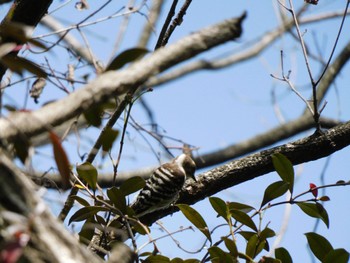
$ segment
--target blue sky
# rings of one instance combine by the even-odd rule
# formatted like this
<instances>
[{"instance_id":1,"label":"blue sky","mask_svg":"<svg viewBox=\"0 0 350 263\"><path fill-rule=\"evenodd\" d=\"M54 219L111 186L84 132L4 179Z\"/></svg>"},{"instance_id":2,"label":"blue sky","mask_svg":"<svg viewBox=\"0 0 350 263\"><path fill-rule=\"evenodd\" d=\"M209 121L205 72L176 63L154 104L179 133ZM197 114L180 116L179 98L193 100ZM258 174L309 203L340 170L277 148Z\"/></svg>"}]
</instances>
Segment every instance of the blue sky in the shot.
<instances>
[{"instance_id":1,"label":"blue sky","mask_svg":"<svg viewBox=\"0 0 350 263\"><path fill-rule=\"evenodd\" d=\"M279 107L285 119L290 120L299 116L305 107L304 103L282 83L271 78L270 74L280 74L280 49L284 50L285 70L292 69L291 79L307 99L310 95L310 87L300 47L289 35L285 35L265 51L254 59L219 71L201 71L161 86L143 96L155 114L155 120L168 135L199 147L198 154L202 154L236 143L272 128L279 124L271 100L271 91L275 92ZM251 41L277 25L278 21L274 10L278 1L237 1L227 0L215 1L193 1L182 24L171 38L170 43L204 27L231 17L240 15L246 9L248 13L242 37L201 55L200 58L210 58L223 57L245 47L247 42ZM343 201L349 199L349 191L347 187L326 189L331 199L325 206L330 216L330 230L320 221L318 231L331 241L335 248L342 247L350 251L348 222L350 207L349 203ZM293 206L287 230L281 244L289 250L295 262L311 262L306 247L306 239L302 233L313 231L315 220L304 215L297 207ZM129 170L158 164L157 159L141 136L129 126L126 144L120 169ZM259 206L265 188L271 183L279 179L275 172L226 190L216 195L227 201L245 202L254 206ZM96 55L105 63L111 56L113 41L123 18L118 18L83 29ZM348 120L350 115L350 110L347 104L349 93L347 74L350 66L346 66L327 97L328 104L323 112L324 116ZM303 26L302 30L305 40L314 52L316 45L314 39L316 38L323 56L327 58L335 38L340 21L336 19L321 24ZM297 174L295 193L307 190L310 182L320 185L320 175L327 159L315 161L294 167ZM345 149L332 156L325 175L325 183L333 183L341 179L348 180L344 171L349 171L349 149ZM74 9L74 0L52 15L74 25L96 9L103 2L90 0L90 10L79 12ZM131 17L130 26L119 51L136 46L141 25L145 20L143 15L135 14ZM55 69L65 72L67 63L77 63L62 47L46 54ZM175 236L187 250L197 250L204 238L200 232L186 231ZM187 254L178 249L169 237L158 243L163 254L172 257L200 257L203 253L196 255ZM317 6L310 6L307 15L334 10L344 9L345 5L344 1L321 0ZM210 229L223 222L216 218L208 200L204 200L193 206L205 217ZM268 210L264 215L263 225L268 224L277 232L283 220L283 207ZM6 90L5 102L23 105L26 85L21 84ZM38 106L29 100L27 107L33 109L40 107L44 102L66 96L54 86L46 87ZM49 156L41 155L33 159L36 170L46 171L52 165L50 146L38 149ZM190 225L179 212L162 220L166 227L173 230ZM73 164L80 162L76 152L76 143L73 135L64 145ZM136 104L131 113L136 121L146 127L149 122L140 106ZM90 21L111 14L122 6L121 1L112 1L108 8L97 14ZM97 134L97 129L83 133L90 141L83 141L80 152L88 151ZM347 34L350 24L346 21L337 52L349 39ZM41 64L43 56L25 53L30 58ZM160 146L148 137L156 151L161 151ZM316 76L320 69L313 61L312 69ZM39 27L33 35L40 35L46 30ZM148 48L153 49L156 39L154 35ZM76 72L77 76L92 70L82 69ZM103 170L108 172L111 167L106 160ZM116 144L113 153L115 157L120 146ZM169 145L180 146L178 142L172 141ZM57 0L53 7L65 3ZM1 7L0 11L3 15L7 8ZM77 31L72 31L75 36L81 39ZM165 13L172 1L167 1ZM304 1L296 1L295 5L299 6ZM226 232L218 231L218 238ZM174 150L172 154L176 155L180 152ZM121 130L122 122L117 125ZM157 33L161 30L158 24ZM311 131L301 135L309 135Z\"/></svg>"}]
</instances>

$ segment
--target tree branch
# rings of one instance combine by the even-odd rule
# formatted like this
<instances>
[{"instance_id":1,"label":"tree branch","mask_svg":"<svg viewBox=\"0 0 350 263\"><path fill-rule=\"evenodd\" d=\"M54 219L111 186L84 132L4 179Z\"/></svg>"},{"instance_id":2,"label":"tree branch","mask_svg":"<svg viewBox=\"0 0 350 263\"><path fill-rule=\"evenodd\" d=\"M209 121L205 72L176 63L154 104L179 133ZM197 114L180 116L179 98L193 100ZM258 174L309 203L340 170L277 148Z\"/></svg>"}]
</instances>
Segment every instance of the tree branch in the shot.
<instances>
[{"instance_id":1,"label":"tree branch","mask_svg":"<svg viewBox=\"0 0 350 263\"><path fill-rule=\"evenodd\" d=\"M197 178L197 182L192 182L187 185L185 190L181 192L178 203L193 204L207 197L217 193L223 190L263 175L274 170L271 155L275 153L283 153L294 165L319 159L330 155L333 153L342 149L350 144L350 121L335 127L320 135L315 134L297 141L279 146L274 148L250 155L240 159L232 161L226 164L201 174ZM172 207L141 217L141 221L147 224L152 224L157 220L176 211L176 207Z\"/></svg>"},{"instance_id":2,"label":"tree branch","mask_svg":"<svg viewBox=\"0 0 350 263\"><path fill-rule=\"evenodd\" d=\"M32 182L22 173L18 169L3 153L0 153L0 211L1 225L0 240L2 249L6 249L8 243L20 235L27 235L29 238L28 244L24 245L20 262L74 262L80 263L83 262L90 262L97 263L102 261L79 244L78 240L71 235L61 222L54 218L49 209L34 188ZM17 229L16 233L11 234L11 230Z\"/></svg>"},{"instance_id":3,"label":"tree branch","mask_svg":"<svg viewBox=\"0 0 350 263\"><path fill-rule=\"evenodd\" d=\"M245 12L241 17L227 20L221 23L207 28L186 37L174 44L158 50L143 60L136 62L127 69L117 72L109 71L101 75L79 90L69 95L65 98L59 101L51 103L36 111L30 113L18 112L7 118L0 118L0 132L2 140L13 141L17 136L24 135L29 138L42 133L80 114L92 106L106 102L109 98L131 92L135 90L152 76L157 74L179 63L195 56L216 46L240 36L242 31L241 23L246 16Z\"/></svg>"}]
</instances>

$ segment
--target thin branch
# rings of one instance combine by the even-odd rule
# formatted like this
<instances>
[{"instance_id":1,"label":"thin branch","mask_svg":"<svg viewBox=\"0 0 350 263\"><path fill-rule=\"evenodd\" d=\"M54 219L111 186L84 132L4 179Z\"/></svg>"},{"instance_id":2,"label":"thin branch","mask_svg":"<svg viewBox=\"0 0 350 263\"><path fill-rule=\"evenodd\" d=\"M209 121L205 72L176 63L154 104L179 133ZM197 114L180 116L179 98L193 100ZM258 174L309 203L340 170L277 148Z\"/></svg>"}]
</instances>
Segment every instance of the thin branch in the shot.
<instances>
[{"instance_id":1,"label":"thin branch","mask_svg":"<svg viewBox=\"0 0 350 263\"><path fill-rule=\"evenodd\" d=\"M193 0L186 0L185 2L179 11L177 15L172 22L165 33L161 40L161 43L159 47L157 42L157 44L156 48L158 48L162 46L165 46L168 42L176 27L181 25L183 21L184 15L185 17L186 12L190 5L192 1Z\"/></svg>"},{"instance_id":2,"label":"thin branch","mask_svg":"<svg viewBox=\"0 0 350 263\"><path fill-rule=\"evenodd\" d=\"M333 46L333 48L330 55L325 67L322 73L319 78L315 83L316 87L317 86L319 82L320 82L327 70L329 66L333 56L336 48L337 46L338 41L340 37L345 20L346 16L347 15L350 2L350 1L347 1L343 16L335 42Z\"/></svg>"},{"instance_id":3,"label":"thin branch","mask_svg":"<svg viewBox=\"0 0 350 263\"><path fill-rule=\"evenodd\" d=\"M187 75L199 70L216 70L237 64L255 57L267 48L283 34L293 27L293 20L291 19L285 23L285 25L264 33L258 38L250 43L245 44L246 48L228 56L227 55L221 59L209 60L201 60L189 63L177 69L171 71L159 76L158 75L150 79L146 84L146 86L155 87ZM335 18L343 16L343 12L337 11L339 12L328 12L323 14L310 16L304 18L300 18L299 25L308 24ZM349 15L350 11L346 14Z\"/></svg>"},{"instance_id":4,"label":"thin branch","mask_svg":"<svg viewBox=\"0 0 350 263\"><path fill-rule=\"evenodd\" d=\"M171 6L167 16L166 20L163 25L161 32L158 38L158 40L155 47L155 50L161 47L162 45L163 40L168 28L172 18L175 14L176 7L178 2L178 0L174 0Z\"/></svg>"},{"instance_id":5,"label":"thin branch","mask_svg":"<svg viewBox=\"0 0 350 263\"><path fill-rule=\"evenodd\" d=\"M198 169L205 168L225 162L259 150L260 149L268 147L281 141L306 131L313 127L313 120L310 114L308 115L278 126L254 137L236 144L228 146L228 147L198 156L194 158ZM149 167L147 168L140 169L133 171L119 173L116 181L116 185L119 185L129 178L137 176L147 179L156 167ZM98 184L104 188L112 186L112 175L100 174L98 178ZM333 120L321 118L321 126L330 128L340 124L339 122ZM49 176L55 184L51 185L44 181L47 187L61 186L61 180L59 175L51 174ZM33 178L35 182L40 185L39 177L42 175L40 173Z\"/></svg>"}]
</instances>

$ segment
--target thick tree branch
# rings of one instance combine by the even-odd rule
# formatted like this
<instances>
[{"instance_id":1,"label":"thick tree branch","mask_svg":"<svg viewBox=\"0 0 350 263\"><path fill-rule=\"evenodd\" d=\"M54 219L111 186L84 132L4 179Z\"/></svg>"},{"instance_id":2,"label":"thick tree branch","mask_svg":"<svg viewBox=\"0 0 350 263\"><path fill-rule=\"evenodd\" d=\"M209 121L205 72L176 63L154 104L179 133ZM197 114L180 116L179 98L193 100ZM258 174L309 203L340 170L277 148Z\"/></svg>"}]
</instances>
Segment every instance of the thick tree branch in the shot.
<instances>
[{"instance_id":1,"label":"thick tree branch","mask_svg":"<svg viewBox=\"0 0 350 263\"><path fill-rule=\"evenodd\" d=\"M0 245L1 249L6 249L8 244L21 234L29 236L29 241L23 249L23 253L21 258L21 262L54 262L58 263L75 262L79 263L86 262L103 262L79 244L78 240L73 237L64 226L64 225L55 218L53 216L41 197L40 198L29 179L15 167L11 160L6 157L3 153L0 153L0 216L1 220ZM10 232L17 228L12 237Z\"/></svg>"},{"instance_id":2,"label":"thick tree branch","mask_svg":"<svg viewBox=\"0 0 350 263\"><path fill-rule=\"evenodd\" d=\"M232 161L226 164L201 174L197 178L197 182L191 182L181 194L178 203L193 204L207 197L217 193L223 190L263 175L274 170L271 155L275 153L283 153L294 165L319 159L330 155L333 153L342 149L350 144L350 121L335 127L320 135L312 135L306 138L282 145L274 148L250 155L240 159ZM150 224L161 218L174 212L176 208L173 207L144 216L141 220L145 223Z\"/></svg>"},{"instance_id":3,"label":"thick tree branch","mask_svg":"<svg viewBox=\"0 0 350 263\"><path fill-rule=\"evenodd\" d=\"M100 104L105 102L113 96L117 96L134 91L151 77L177 64L225 42L239 37L242 31L241 24L246 15L245 12L241 17L228 20L200 31L184 38L176 43L167 47L159 49L148 57L119 72L110 71L101 75L81 89L71 94L62 100L49 104L34 112L28 113L17 113L7 118L0 119L0 129L1 139L9 141L13 141L17 136L24 135L29 138L42 133L80 114L94 105Z\"/></svg>"}]
</instances>

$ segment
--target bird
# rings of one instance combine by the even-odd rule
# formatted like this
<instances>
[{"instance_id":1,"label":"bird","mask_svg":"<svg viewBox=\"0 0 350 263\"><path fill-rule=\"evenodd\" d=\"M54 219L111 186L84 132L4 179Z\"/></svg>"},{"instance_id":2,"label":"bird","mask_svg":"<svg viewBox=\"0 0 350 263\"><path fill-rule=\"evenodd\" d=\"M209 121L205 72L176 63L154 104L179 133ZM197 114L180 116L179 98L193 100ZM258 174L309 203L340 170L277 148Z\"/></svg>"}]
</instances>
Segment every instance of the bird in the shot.
<instances>
[{"instance_id":1,"label":"bird","mask_svg":"<svg viewBox=\"0 0 350 263\"><path fill-rule=\"evenodd\" d=\"M192 159L189 154L183 153L168 163L163 164L155 170L147 181L143 189L139 193L135 201L131 204L131 208L134 210L136 217L141 217L152 212L164 209L175 203L179 197L179 193L185 183L186 179L191 178L196 181L194 176L196 168L195 162Z\"/></svg>"}]
</instances>

